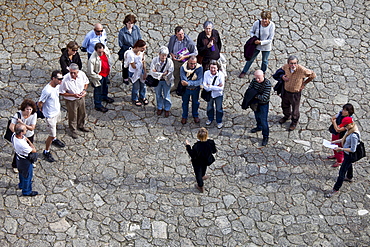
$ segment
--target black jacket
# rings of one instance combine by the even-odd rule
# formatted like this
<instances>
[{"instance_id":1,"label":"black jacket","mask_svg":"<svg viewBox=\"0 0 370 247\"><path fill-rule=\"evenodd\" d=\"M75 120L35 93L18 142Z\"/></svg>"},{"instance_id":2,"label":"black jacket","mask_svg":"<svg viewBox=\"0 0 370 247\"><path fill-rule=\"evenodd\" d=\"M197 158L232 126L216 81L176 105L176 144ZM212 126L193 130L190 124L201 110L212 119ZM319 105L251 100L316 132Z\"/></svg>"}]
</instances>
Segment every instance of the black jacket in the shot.
<instances>
[{"instance_id":1,"label":"black jacket","mask_svg":"<svg viewBox=\"0 0 370 247\"><path fill-rule=\"evenodd\" d=\"M258 90L252 87L247 89L244 95L243 101L241 106L244 110L248 108L253 100L255 99L255 97L259 92Z\"/></svg>"},{"instance_id":2,"label":"black jacket","mask_svg":"<svg viewBox=\"0 0 370 247\"><path fill-rule=\"evenodd\" d=\"M274 75L271 76L276 80L277 80L277 82L274 87L274 91L276 91L279 96L281 94L284 87L284 80L282 78L283 75L285 75L285 71L281 68L277 70Z\"/></svg>"},{"instance_id":3,"label":"black jacket","mask_svg":"<svg viewBox=\"0 0 370 247\"><path fill-rule=\"evenodd\" d=\"M78 52L72 57L72 60L69 59L68 55L68 51L66 48L62 48L64 49L61 49L62 53L62 55L60 58L60 63L63 76L64 75L68 73L69 73L69 71L67 67L72 63L76 63L81 71L82 67L82 62Z\"/></svg>"},{"instance_id":4,"label":"black jacket","mask_svg":"<svg viewBox=\"0 0 370 247\"><path fill-rule=\"evenodd\" d=\"M216 146L215 145L215 141L209 139L205 142L197 141L191 149L190 145L186 145L186 147L187 151L191 158L193 165L204 165L208 166L212 164L215 160L212 154L217 152Z\"/></svg>"}]
</instances>

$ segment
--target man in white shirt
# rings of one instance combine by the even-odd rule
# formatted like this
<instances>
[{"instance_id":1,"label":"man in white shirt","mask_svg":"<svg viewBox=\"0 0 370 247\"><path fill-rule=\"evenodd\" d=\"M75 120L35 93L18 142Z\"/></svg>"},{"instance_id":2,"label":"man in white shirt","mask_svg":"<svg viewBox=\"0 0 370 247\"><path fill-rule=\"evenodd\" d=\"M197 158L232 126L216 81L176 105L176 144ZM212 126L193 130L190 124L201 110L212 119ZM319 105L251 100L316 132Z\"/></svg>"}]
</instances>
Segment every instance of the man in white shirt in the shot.
<instances>
[{"instance_id":1,"label":"man in white shirt","mask_svg":"<svg viewBox=\"0 0 370 247\"><path fill-rule=\"evenodd\" d=\"M46 145L45 149L43 153L44 158L49 162L53 162L56 160L52 156L50 149L51 144L60 147L65 147L65 144L63 142L56 138L56 125L60 118L60 108L61 106L59 100L59 88L60 84L63 79L62 72L58 70L52 72L51 81L46 85L42 91L38 104L39 109L43 112L47 126L47 130L49 131L49 136L46 141Z\"/></svg>"},{"instance_id":2,"label":"man in white shirt","mask_svg":"<svg viewBox=\"0 0 370 247\"><path fill-rule=\"evenodd\" d=\"M95 44L100 43L104 44L106 47L107 43L107 37L106 32L103 28L103 26L99 23L98 23L94 25L94 29L89 32L85 37L83 42L82 45L83 48L86 48L88 54L88 58L90 58L90 57L94 51Z\"/></svg>"},{"instance_id":3,"label":"man in white shirt","mask_svg":"<svg viewBox=\"0 0 370 247\"><path fill-rule=\"evenodd\" d=\"M12 137L12 143L15 150L16 156L16 162L19 172L19 178L20 182L18 186L22 191L22 196L35 196L39 193L36 191L32 191L33 163L32 165L31 161L27 158L30 153L36 153L35 147L29 139L25 135L27 131L25 124L17 124L15 127L15 132Z\"/></svg>"},{"instance_id":4,"label":"man in white shirt","mask_svg":"<svg viewBox=\"0 0 370 247\"><path fill-rule=\"evenodd\" d=\"M86 116L85 97L87 93L86 91L89 83L89 81L86 75L83 71L80 71L78 65L72 62L69 67L69 73L64 76L62 82L60 86L60 94L64 97L66 104L68 115L68 120L69 126L71 133L72 139L77 139L78 135L76 131L78 127L79 131L87 132L91 131L88 128L84 127L85 123Z\"/></svg>"}]
</instances>

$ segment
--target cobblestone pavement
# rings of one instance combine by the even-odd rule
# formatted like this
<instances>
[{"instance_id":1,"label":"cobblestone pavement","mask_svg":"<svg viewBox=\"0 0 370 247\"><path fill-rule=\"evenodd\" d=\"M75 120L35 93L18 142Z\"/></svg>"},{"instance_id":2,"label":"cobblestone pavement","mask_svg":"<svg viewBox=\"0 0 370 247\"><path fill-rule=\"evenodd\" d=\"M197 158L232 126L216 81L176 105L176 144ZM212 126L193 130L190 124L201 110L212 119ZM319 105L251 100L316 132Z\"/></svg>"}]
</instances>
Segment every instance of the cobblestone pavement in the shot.
<instances>
[{"instance_id":1,"label":"cobblestone pavement","mask_svg":"<svg viewBox=\"0 0 370 247\"><path fill-rule=\"evenodd\" d=\"M198 127L205 126L205 102L201 101L200 124L181 124L181 98L173 96L173 107L170 118L158 117L155 113L153 89L148 89L150 104L140 109L130 103L130 87L121 84L120 62L115 62L109 91L116 101L107 107L111 110L104 114L92 109L92 92L90 87L88 99L88 125L94 130L74 140L66 132L66 111L63 105L63 120L58 126L58 136L68 145L63 149L52 148L58 162L50 163L40 160L35 168L34 189L42 194L32 198L22 197L16 188L18 179L10 167L12 147L1 139L0 194L0 246L262 246L370 246L370 192L369 183L370 165L366 157L354 166L355 182L344 184L338 196L330 199L323 198L324 191L331 189L338 174L338 168L331 168L332 161L324 159L331 152L321 146L322 138L329 139L329 120L347 101L355 105L355 116L368 150L369 131L370 23L370 2L365 0L296 0L286 1L234 0L196 1L144 0L88 1L0 0L1 25L0 46L0 118L2 134L8 118L26 97L37 99L52 70L59 69L60 50L69 40L77 40L79 44L95 22L101 22L107 30L110 50L118 51L117 36L125 15L135 13L144 38L148 43L148 63L160 45L167 44L175 26L182 25L193 40L202 29L202 23L207 19L213 20L223 40L223 51L229 62L226 86L224 127L219 131L213 124L208 129L218 148L215 162L208 171L211 178L205 182L205 194L197 193L190 161L183 145L185 138L194 143ZM316 72L318 76L304 91L301 109L302 115L297 130L286 132L287 125L280 126L276 121L281 117L280 98L272 94L269 118L271 133L269 146L260 148L261 134L249 134L255 123L252 112L240 110L240 102L249 78L242 79L236 78L243 65L241 47L246 40L249 28L262 9L273 10L273 20L276 24L276 33L267 76L285 63L288 54L298 55L302 64ZM39 119L36 131L36 147L40 153L46 140L45 123ZM81 56L86 62L86 53Z\"/></svg>"}]
</instances>

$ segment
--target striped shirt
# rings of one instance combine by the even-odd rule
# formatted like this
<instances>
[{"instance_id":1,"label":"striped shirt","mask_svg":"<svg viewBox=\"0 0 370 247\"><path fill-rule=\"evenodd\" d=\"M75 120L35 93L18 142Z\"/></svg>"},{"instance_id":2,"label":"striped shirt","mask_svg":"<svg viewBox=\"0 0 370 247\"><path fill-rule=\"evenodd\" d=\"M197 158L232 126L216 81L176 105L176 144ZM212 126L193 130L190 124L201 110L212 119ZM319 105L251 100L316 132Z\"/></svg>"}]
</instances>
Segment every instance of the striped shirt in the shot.
<instances>
[{"instance_id":1,"label":"striped shirt","mask_svg":"<svg viewBox=\"0 0 370 247\"><path fill-rule=\"evenodd\" d=\"M271 84L269 80L265 78L265 79L262 83L258 83L255 79L252 80L248 88L253 88L260 92L260 93L256 95L256 97L259 101L260 99L260 103L264 104L268 103L270 98Z\"/></svg>"}]
</instances>

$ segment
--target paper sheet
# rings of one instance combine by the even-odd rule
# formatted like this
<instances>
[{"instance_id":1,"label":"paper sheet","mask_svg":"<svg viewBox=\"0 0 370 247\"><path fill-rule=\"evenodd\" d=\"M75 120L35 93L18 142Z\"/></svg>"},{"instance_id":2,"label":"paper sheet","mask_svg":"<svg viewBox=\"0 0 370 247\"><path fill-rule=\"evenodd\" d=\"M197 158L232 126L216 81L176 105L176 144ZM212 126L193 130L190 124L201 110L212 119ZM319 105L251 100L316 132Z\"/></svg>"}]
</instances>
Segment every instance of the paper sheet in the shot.
<instances>
[{"instance_id":1,"label":"paper sheet","mask_svg":"<svg viewBox=\"0 0 370 247\"><path fill-rule=\"evenodd\" d=\"M330 141L323 139L323 144L324 146L329 148L334 149L338 147L338 145L334 144L333 145Z\"/></svg>"}]
</instances>

